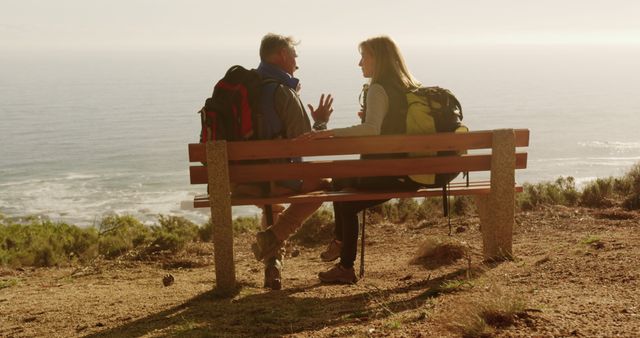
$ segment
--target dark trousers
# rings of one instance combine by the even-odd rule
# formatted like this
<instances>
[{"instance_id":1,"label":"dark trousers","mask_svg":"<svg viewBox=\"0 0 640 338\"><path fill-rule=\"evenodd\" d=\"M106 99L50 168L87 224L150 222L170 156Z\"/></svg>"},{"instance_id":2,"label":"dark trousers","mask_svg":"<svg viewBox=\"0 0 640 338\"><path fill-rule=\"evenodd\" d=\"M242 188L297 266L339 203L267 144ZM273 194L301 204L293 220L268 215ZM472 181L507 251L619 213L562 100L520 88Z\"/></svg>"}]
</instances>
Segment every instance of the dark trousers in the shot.
<instances>
[{"instance_id":1,"label":"dark trousers","mask_svg":"<svg viewBox=\"0 0 640 338\"><path fill-rule=\"evenodd\" d=\"M333 204L335 217L336 230L340 229L341 235L337 238L341 238L343 244L340 257L340 264L344 267L349 268L353 267L356 257L359 231L359 227L357 213L363 210L385 202L386 200L350 201L348 202L334 202Z\"/></svg>"},{"instance_id":2,"label":"dark trousers","mask_svg":"<svg viewBox=\"0 0 640 338\"><path fill-rule=\"evenodd\" d=\"M335 238L343 242L340 264L344 267L349 268L353 267L357 253L357 246L359 230L358 218L357 216L358 212L385 202L390 199L385 199L381 200L354 201L342 202L334 202L333 204L335 219ZM399 189L416 190L420 186L406 177L372 177L370 178L355 179L347 181L341 180L336 181L335 188L340 189L349 186L361 189L374 190Z\"/></svg>"}]
</instances>

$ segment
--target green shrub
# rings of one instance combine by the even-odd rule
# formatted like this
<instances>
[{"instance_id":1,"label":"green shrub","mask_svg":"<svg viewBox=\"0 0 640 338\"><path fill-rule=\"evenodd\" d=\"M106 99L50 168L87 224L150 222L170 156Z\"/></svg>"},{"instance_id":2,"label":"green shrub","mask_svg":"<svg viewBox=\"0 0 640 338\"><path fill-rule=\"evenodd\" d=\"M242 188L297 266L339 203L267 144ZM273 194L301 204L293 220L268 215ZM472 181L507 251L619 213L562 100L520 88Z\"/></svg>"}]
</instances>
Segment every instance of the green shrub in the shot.
<instances>
[{"instance_id":1,"label":"green shrub","mask_svg":"<svg viewBox=\"0 0 640 338\"><path fill-rule=\"evenodd\" d=\"M535 184L524 183L523 188L523 192L517 195L516 203L519 208L523 210L531 210L543 205L558 205L575 206L579 200L580 194L575 187L575 182L574 178L569 176L565 178L561 177L554 182L543 182Z\"/></svg>"},{"instance_id":2,"label":"green shrub","mask_svg":"<svg viewBox=\"0 0 640 338\"><path fill-rule=\"evenodd\" d=\"M151 237L151 230L132 216L128 215L121 216L112 215L102 219L98 227L100 233L98 242L99 244L98 248L99 252L107 258L114 258L125 253L130 250L150 241Z\"/></svg>"},{"instance_id":3,"label":"green shrub","mask_svg":"<svg viewBox=\"0 0 640 338\"><path fill-rule=\"evenodd\" d=\"M239 216L233 220L233 229L234 233L239 234L250 232L256 232L260 229L260 225L261 221L257 215L255 216Z\"/></svg>"},{"instance_id":4,"label":"green shrub","mask_svg":"<svg viewBox=\"0 0 640 338\"><path fill-rule=\"evenodd\" d=\"M629 210L635 210L640 209L640 163L638 163L629 170L623 177L621 185L622 185L627 189L624 195L623 207Z\"/></svg>"},{"instance_id":5,"label":"green shrub","mask_svg":"<svg viewBox=\"0 0 640 338\"><path fill-rule=\"evenodd\" d=\"M408 221L414 221L419 218L418 212L421 206L416 199L412 198L400 198L395 204L397 211L398 219L395 220L395 222L400 223L404 223Z\"/></svg>"},{"instance_id":6,"label":"green shrub","mask_svg":"<svg viewBox=\"0 0 640 338\"><path fill-rule=\"evenodd\" d=\"M334 225L335 227L332 208L322 207L309 217L292 237L292 240L304 245L315 245L320 243L324 244L334 238Z\"/></svg>"},{"instance_id":7,"label":"green shrub","mask_svg":"<svg viewBox=\"0 0 640 338\"><path fill-rule=\"evenodd\" d=\"M587 207L607 207L612 205L611 198L614 191L614 183L615 179L612 177L604 179L597 179L588 183L583 189L580 199L580 204Z\"/></svg>"},{"instance_id":8,"label":"green shrub","mask_svg":"<svg viewBox=\"0 0 640 338\"><path fill-rule=\"evenodd\" d=\"M640 194L633 194L625 199L622 204L625 209L629 210L636 210L640 209Z\"/></svg>"},{"instance_id":9,"label":"green shrub","mask_svg":"<svg viewBox=\"0 0 640 338\"><path fill-rule=\"evenodd\" d=\"M241 234L249 232L257 232L261 228L260 224L261 224L260 218L256 215L254 216L240 216L234 219L232 224L233 230L234 235ZM208 222L198 229L198 235L200 240L204 242L211 242L213 238L213 226L210 218Z\"/></svg>"},{"instance_id":10,"label":"green shrub","mask_svg":"<svg viewBox=\"0 0 640 338\"><path fill-rule=\"evenodd\" d=\"M176 216L166 216L160 215L158 219L158 225L152 226L152 241L149 247L149 252L162 251L167 250L173 252L177 252L183 249L188 242L196 241L199 237L199 229L196 224L182 217Z\"/></svg>"},{"instance_id":11,"label":"green shrub","mask_svg":"<svg viewBox=\"0 0 640 338\"><path fill-rule=\"evenodd\" d=\"M213 235L213 231L211 219L209 219L209 221L201 226L198 230L198 236L200 241L205 242L211 242L212 240Z\"/></svg>"},{"instance_id":12,"label":"green shrub","mask_svg":"<svg viewBox=\"0 0 640 338\"><path fill-rule=\"evenodd\" d=\"M638 163L632 167L624 176L623 179L626 181L630 188L630 193L635 194L640 194L640 163Z\"/></svg>"},{"instance_id":13,"label":"green shrub","mask_svg":"<svg viewBox=\"0 0 640 338\"><path fill-rule=\"evenodd\" d=\"M460 215L460 216L473 214L476 210L476 205L473 196L455 196L454 202L451 208L452 215Z\"/></svg>"},{"instance_id":14,"label":"green shrub","mask_svg":"<svg viewBox=\"0 0 640 338\"><path fill-rule=\"evenodd\" d=\"M439 197L434 197L430 198L419 199L411 198L403 198L386 202L378 206L367 209L374 215L374 220L381 218L387 221L395 223L416 222L429 218L441 216L442 204L442 199Z\"/></svg>"},{"instance_id":15,"label":"green shrub","mask_svg":"<svg viewBox=\"0 0 640 338\"><path fill-rule=\"evenodd\" d=\"M422 221L426 219L431 219L444 216L443 203L442 197L428 197L423 199L409 198L403 198L396 201L392 200L385 203L379 206L368 209L375 215L374 220L380 218L393 223L403 223L410 222L414 223ZM472 213L475 209L475 204L470 196L449 196L449 208L451 215L467 215Z\"/></svg>"},{"instance_id":16,"label":"green shrub","mask_svg":"<svg viewBox=\"0 0 640 338\"><path fill-rule=\"evenodd\" d=\"M77 260L83 262L96 256L97 252L97 231L93 228L81 228L61 222L53 222L47 219L43 220L29 217L29 223L17 223L4 219L0 225L0 264L4 266L48 266L67 265Z\"/></svg>"}]
</instances>

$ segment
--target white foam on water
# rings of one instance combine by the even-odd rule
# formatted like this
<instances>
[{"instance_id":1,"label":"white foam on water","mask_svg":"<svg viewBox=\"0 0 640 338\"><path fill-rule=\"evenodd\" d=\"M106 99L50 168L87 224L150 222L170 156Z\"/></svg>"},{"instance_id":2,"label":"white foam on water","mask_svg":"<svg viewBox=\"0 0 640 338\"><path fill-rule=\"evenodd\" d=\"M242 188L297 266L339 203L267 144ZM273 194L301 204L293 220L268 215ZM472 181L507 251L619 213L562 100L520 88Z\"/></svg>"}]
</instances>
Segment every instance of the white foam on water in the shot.
<instances>
[{"instance_id":1,"label":"white foam on water","mask_svg":"<svg viewBox=\"0 0 640 338\"><path fill-rule=\"evenodd\" d=\"M630 142L608 141L591 141L587 142L579 142L578 145L582 147L602 149L608 149L620 151L625 150L640 150L640 142Z\"/></svg>"},{"instance_id":2,"label":"white foam on water","mask_svg":"<svg viewBox=\"0 0 640 338\"><path fill-rule=\"evenodd\" d=\"M10 214L19 215L43 215L55 220L67 221L80 225L90 225L107 214L129 214L147 221L154 219L160 214L183 216L200 223L205 222L208 218L208 209L185 209L181 206L192 202L195 191L169 189L158 182L147 184L140 182L136 182L129 184L122 184L122 180L136 180L141 178L125 174L119 173L108 175L80 174L74 173L48 179L36 179L3 183L0 198L0 211Z\"/></svg>"}]
</instances>

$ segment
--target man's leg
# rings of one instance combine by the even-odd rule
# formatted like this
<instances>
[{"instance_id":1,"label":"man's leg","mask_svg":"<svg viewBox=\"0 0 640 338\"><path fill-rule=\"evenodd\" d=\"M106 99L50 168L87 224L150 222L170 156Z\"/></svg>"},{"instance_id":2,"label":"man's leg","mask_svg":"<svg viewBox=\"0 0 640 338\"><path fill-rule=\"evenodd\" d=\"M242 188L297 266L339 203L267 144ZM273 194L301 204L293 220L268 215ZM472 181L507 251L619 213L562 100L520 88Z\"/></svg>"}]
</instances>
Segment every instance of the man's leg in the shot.
<instances>
[{"instance_id":1,"label":"man's leg","mask_svg":"<svg viewBox=\"0 0 640 338\"><path fill-rule=\"evenodd\" d=\"M283 242L301 226L303 222L317 210L321 206L322 202L313 202L311 203L298 203L292 204L279 216L277 221L270 227L267 230L259 232L256 236L256 243L251 247L257 260L261 260L267 257L272 256L277 248L281 246ZM326 182L320 180L316 181L304 181L302 188L302 192L307 192L316 191L326 187Z\"/></svg>"},{"instance_id":2,"label":"man's leg","mask_svg":"<svg viewBox=\"0 0 640 338\"><path fill-rule=\"evenodd\" d=\"M264 260L264 287L276 290L280 290L282 285L281 280L281 273L283 265L284 249L282 246L272 257L269 257ZM278 220L280 214L284 211L285 207L280 204L274 204L272 207L272 215L274 222ZM268 228L268 225L266 221L265 209L263 207L261 226L263 230Z\"/></svg>"}]
</instances>

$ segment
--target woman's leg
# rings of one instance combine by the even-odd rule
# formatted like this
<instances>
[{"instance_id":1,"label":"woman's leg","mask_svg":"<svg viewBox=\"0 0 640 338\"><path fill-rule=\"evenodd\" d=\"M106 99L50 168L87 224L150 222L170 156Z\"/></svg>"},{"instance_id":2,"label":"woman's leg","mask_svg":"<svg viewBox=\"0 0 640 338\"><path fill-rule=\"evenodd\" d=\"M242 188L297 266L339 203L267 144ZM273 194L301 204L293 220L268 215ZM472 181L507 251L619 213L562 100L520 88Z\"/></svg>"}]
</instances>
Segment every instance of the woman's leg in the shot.
<instances>
[{"instance_id":1,"label":"woman's leg","mask_svg":"<svg viewBox=\"0 0 640 338\"><path fill-rule=\"evenodd\" d=\"M363 210L388 201L388 199L383 200L360 201L340 202L334 202L334 211L336 222L336 229L342 229L341 233L342 247L340 254L340 263L336 265L328 271L319 273L319 277L322 282L331 283L355 283L357 280L353 267L357 254L357 247L359 228L357 213ZM369 189L373 190L380 189L413 189L417 186L406 177L373 177L365 179L360 179L354 186L359 189Z\"/></svg>"},{"instance_id":2,"label":"woman's leg","mask_svg":"<svg viewBox=\"0 0 640 338\"><path fill-rule=\"evenodd\" d=\"M362 210L379 204L387 200L376 200L372 201L336 202L334 202L334 210L337 222L341 223L343 243L340 255L340 263L327 271L319 273L319 277L322 282L329 283L354 283L358 281L353 267L357 253L357 246L359 227L357 213Z\"/></svg>"},{"instance_id":3,"label":"woman's leg","mask_svg":"<svg viewBox=\"0 0 640 338\"><path fill-rule=\"evenodd\" d=\"M380 204L388 200L374 200L364 201L340 202L338 208L343 218L342 230L343 246L341 251L340 262L341 265L346 268L353 268L357 252L358 237L359 231L358 213L363 210Z\"/></svg>"}]
</instances>

